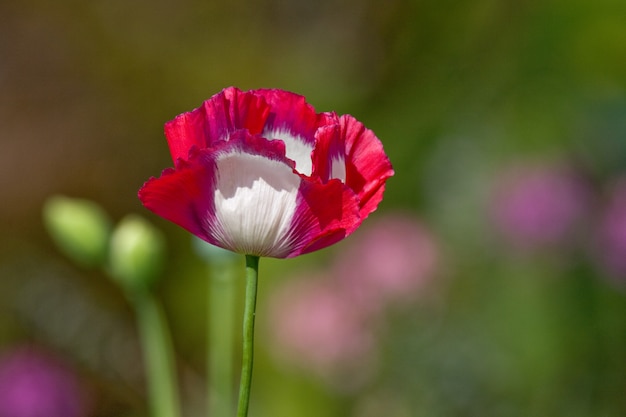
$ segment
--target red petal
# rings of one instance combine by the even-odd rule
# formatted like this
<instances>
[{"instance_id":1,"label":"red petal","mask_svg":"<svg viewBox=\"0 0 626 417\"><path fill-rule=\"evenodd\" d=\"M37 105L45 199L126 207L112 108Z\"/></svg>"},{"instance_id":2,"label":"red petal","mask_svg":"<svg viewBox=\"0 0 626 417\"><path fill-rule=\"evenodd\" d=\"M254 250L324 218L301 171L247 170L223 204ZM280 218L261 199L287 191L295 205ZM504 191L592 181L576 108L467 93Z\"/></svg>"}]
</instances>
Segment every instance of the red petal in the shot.
<instances>
[{"instance_id":1,"label":"red petal","mask_svg":"<svg viewBox=\"0 0 626 417\"><path fill-rule=\"evenodd\" d=\"M192 159L191 163L178 159L177 169L171 168L163 171L161 177L149 179L140 189L138 195L144 206L158 215L182 227L197 236L205 240L210 240L205 231L207 214L214 212L213 194L210 190L214 189L215 177L215 163L212 159L198 156Z\"/></svg>"},{"instance_id":2,"label":"red petal","mask_svg":"<svg viewBox=\"0 0 626 417\"><path fill-rule=\"evenodd\" d=\"M337 116L333 113L323 113L317 114L313 106L307 103L305 97L294 93L278 89L259 89L249 91L263 98L271 108L270 114L268 115L264 129L264 134L279 131L284 131L289 132L292 136L302 138L306 143L313 144L315 133L319 127L331 123L337 123Z\"/></svg>"},{"instance_id":3,"label":"red petal","mask_svg":"<svg viewBox=\"0 0 626 417\"><path fill-rule=\"evenodd\" d=\"M360 214L365 219L377 206L382 199L385 181L394 174L390 161L384 152L382 144L372 131L368 129L360 122L350 115L344 115L339 118L342 135L345 139L346 149L346 183L358 196L360 200Z\"/></svg>"},{"instance_id":4,"label":"red petal","mask_svg":"<svg viewBox=\"0 0 626 417\"><path fill-rule=\"evenodd\" d=\"M294 233L298 235L300 243L287 257L292 257L324 248L341 240L356 230L363 220L359 214L359 201L355 194L339 180L333 180L325 184L304 181L300 189L301 197L296 214L292 222Z\"/></svg>"},{"instance_id":5,"label":"red petal","mask_svg":"<svg viewBox=\"0 0 626 417\"><path fill-rule=\"evenodd\" d=\"M341 173L333 172L333 168L334 164L340 163L345 167L345 144L339 124L321 127L316 133L316 145L312 155L313 163L313 177L320 178L322 182L326 182L333 178L337 178L345 183L345 169Z\"/></svg>"},{"instance_id":6,"label":"red petal","mask_svg":"<svg viewBox=\"0 0 626 417\"><path fill-rule=\"evenodd\" d=\"M202 106L190 112L181 114L171 121L165 124L165 133L173 160L175 161L179 158L187 159L189 151L194 145L200 149L207 148L217 141L227 139L229 134L241 129L247 129L252 135L261 133L270 109L262 98L249 92L243 92L234 87L229 87L204 102Z\"/></svg>"}]
</instances>

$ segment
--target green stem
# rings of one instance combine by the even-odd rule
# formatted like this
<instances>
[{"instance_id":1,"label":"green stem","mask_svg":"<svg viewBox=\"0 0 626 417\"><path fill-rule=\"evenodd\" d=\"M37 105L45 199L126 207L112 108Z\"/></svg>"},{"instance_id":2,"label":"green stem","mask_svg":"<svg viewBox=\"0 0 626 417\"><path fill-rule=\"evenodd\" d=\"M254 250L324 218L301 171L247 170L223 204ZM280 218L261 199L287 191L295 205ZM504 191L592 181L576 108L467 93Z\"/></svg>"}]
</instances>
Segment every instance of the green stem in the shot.
<instances>
[{"instance_id":1,"label":"green stem","mask_svg":"<svg viewBox=\"0 0 626 417\"><path fill-rule=\"evenodd\" d=\"M148 394L152 417L180 417L180 409L173 358L173 350L165 316L160 305L152 294L148 291L140 291L132 295L132 301L136 311L141 342L147 376Z\"/></svg>"},{"instance_id":2,"label":"green stem","mask_svg":"<svg viewBox=\"0 0 626 417\"><path fill-rule=\"evenodd\" d=\"M257 289L259 256L246 255L246 291L243 324L243 354L239 396L237 417L246 417L248 412L253 363L253 353L254 329Z\"/></svg>"},{"instance_id":3,"label":"green stem","mask_svg":"<svg viewBox=\"0 0 626 417\"><path fill-rule=\"evenodd\" d=\"M209 380L208 387L209 402L208 417L233 417L233 371L232 373L234 346L234 331L235 314L234 307L235 295L233 266L231 262L220 262L210 268L209 288L208 325L209 342L207 359Z\"/></svg>"}]
</instances>

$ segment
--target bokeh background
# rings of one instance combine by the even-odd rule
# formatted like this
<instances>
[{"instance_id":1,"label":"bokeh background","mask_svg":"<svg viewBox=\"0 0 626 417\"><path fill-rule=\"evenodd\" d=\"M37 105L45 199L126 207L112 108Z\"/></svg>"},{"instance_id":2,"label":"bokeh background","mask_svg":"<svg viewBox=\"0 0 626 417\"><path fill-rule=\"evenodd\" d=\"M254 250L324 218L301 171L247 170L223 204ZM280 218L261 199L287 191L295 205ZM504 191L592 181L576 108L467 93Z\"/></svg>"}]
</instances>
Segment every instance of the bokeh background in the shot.
<instances>
[{"instance_id":1,"label":"bokeh background","mask_svg":"<svg viewBox=\"0 0 626 417\"><path fill-rule=\"evenodd\" d=\"M90 199L102 205L115 222L130 212L144 216L165 233L169 250L163 280L157 288L170 320L176 348L186 416L204 416L207 265L195 254L189 234L143 210L135 194L143 182L171 164L162 124L232 84L242 89L276 87L302 93L317 110L352 114L378 134L397 173L389 182L384 202L356 234L330 249L291 260L262 260L252 417L335 416L363 417L462 416L626 416L626 3L621 0L434 1L430 0L315 0L208 1L136 0L25 0L0 2L0 377L0 403L20 380L26 392L44 392L66 407L45 416L146 416L144 380L133 313L119 288L101 271L77 266L56 249L42 222L42 206L48 197L59 194ZM3 417L39 416L3 410Z\"/></svg>"}]
</instances>

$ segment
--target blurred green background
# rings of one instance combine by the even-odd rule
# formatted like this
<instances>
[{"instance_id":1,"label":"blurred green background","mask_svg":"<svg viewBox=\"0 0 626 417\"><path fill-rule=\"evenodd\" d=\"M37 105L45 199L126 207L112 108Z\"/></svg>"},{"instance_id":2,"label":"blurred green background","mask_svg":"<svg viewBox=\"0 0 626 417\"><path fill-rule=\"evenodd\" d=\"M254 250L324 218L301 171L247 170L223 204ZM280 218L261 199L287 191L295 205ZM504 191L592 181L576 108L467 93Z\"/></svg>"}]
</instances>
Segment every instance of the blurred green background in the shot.
<instances>
[{"instance_id":1,"label":"blurred green background","mask_svg":"<svg viewBox=\"0 0 626 417\"><path fill-rule=\"evenodd\" d=\"M232 84L242 89L274 87L301 93L318 110L353 114L382 140L396 172L378 209L363 226L402 212L426 227L437 242L437 266L412 302L380 313L372 325L377 359L359 365L355 384L350 373L332 381L311 370L281 361L271 330L276 317L269 313L271 297L292 279L313 275L334 282L333 267L359 240L350 238L331 248L293 260L262 260L257 343L258 360L253 383L251 417L369 416L626 416L626 266L626 209L618 192L626 171L626 3L622 0L472 1L392 0L388 1L264 0L259 1L129 0L56 1L26 0L0 3L0 191L0 349L37 345L62 359L77 376L88 398L87 416L140 416L146 413L141 364L133 315L119 289L101 272L75 265L58 251L43 227L41 211L46 198L58 193L97 201L116 222L129 212L143 215L165 232L169 249L165 275L158 289L171 322L183 386L186 416L204 415L207 266L195 255L189 234L143 210L135 194L143 182L171 164L162 124ZM541 185L518 198L506 194L529 176ZM566 176L564 192L558 179L542 186L542 173ZM561 221L562 228L545 238L542 233ZM513 214L499 214L508 203Z\"/></svg>"}]
</instances>

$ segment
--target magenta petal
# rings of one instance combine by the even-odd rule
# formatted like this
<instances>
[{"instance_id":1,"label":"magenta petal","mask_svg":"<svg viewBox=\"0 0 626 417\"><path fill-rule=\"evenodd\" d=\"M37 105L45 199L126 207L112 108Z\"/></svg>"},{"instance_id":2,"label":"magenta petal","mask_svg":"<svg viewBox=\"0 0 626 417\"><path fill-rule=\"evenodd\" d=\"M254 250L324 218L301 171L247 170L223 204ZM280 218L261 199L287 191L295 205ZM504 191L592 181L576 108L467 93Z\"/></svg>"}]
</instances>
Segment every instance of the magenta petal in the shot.
<instances>
[{"instance_id":1,"label":"magenta petal","mask_svg":"<svg viewBox=\"0 0 626 417\"><path fill-rule=\"evenodd\" d=\"M204 113L200 108L193 111L181 114L174 119L165 124L164 129L171 155L174 162L180 158L187 159L190 150L193 146L200 149L208 147L206 134L207 128L207 121Z\"/></svg>"},{"instance_id":2,"label":"magenta petal","mask_svg":"<svg viewBox=\"0 0 626 417\"><path fill-rule=\"evenodd\" d=\"M249 92L243 92L236 88L229 87L205 101L201 107L180 115L165 124L165 133L173 160L175 161L179 158L187 159L189 150L194 146L200 149L210 147L215 141L228 139L229 135L237 130L246 129L253 135L261 132L270 109L262 98Z\"/></svg>"},{"instance_id":3,"label":"magenta petal","mask_svg":"<svg viewBox=\"0 0 626 417\"><path fill-rule=\"evenodd\" d=\"M305 97L294 93L278 89L257 89L249 92L263 97L271 109L264 128L264 134L266 134L278 131L287 132L292 136L301 138L307 143L313 145L314 141L315 133L319 127L331 123L337 123L337 116L333 113L322 113L318 114L312 106L306 102ZM274 137L268 137L269 140Z\"/></svg>"},{"instance_id":4,"label":"magenta petal","mask_svg":"<svg viewBox=\"0 0 626 417\"><path fill-rule=\"evenodd\" d=\"M338 179L345 183L346 177L346 165L345 144L339 124L335 124L322 127L316 132L316 146L312 154L313 168L313 176L319 178L324 182L334 178Z\"/></svg>"},{"instance_id":5,"label":"magenta petal","mask_svg":"<svg viewBox=\"0 0 626 417\"><path fill-rule=\"evenodd\" d=\"M207 213L214 212L213 194L209 191L214 188L215 178L215 162L210 158L198 154L190 163L179 159L176 169L171 168L163 171L161 177L149 179L140 189L138 195L144 206L158 215L182 227L197 236L207 241L211 240L205 230Z\"/></svg>"},{"instance_id":6,"label":"magenta petal","mask_svg":"<svg viewBox=\"0 0 626 417\"><path fill-rule=\"evenodd\" d=\"M367 217L377 206L382 199L386 180L394 174L390 161L384 152L382 144L372 131L368 129L360 122L350 115L342 115L340 121L342 136L345 140L346 158L346 183L358 196L360 200L360 212L362 217Z\"/></svg>"},{"instance_id":7,"label":"magenta petal","mask_svg":"<svg viewBox=\"0 0 626 417\"><path fill-rule=\"evenodd\" d=\"M261 134L270 110L263 98L249 92L243 92L234 87L229 87L205 102L203 106L208 120L208 136L212 141L227 139L229 134L237 130L244 129L253 135Z\"/></svg>"},{"instance_id":8,"label":"magenta petal","mask_svg":"<svg viewBox=\"0 0 626 417\"><path fill-rule=\"evenodd\" d=\"M356 230L362 221L359 212L359 200L351 190L338 180L334 180L324 184L304 181L300 190L301 194L296 215L292 224L294 229L299 236L299 245L286 257L292 257L324 248L341 240Z\"/></svg>"}]
</instances>

